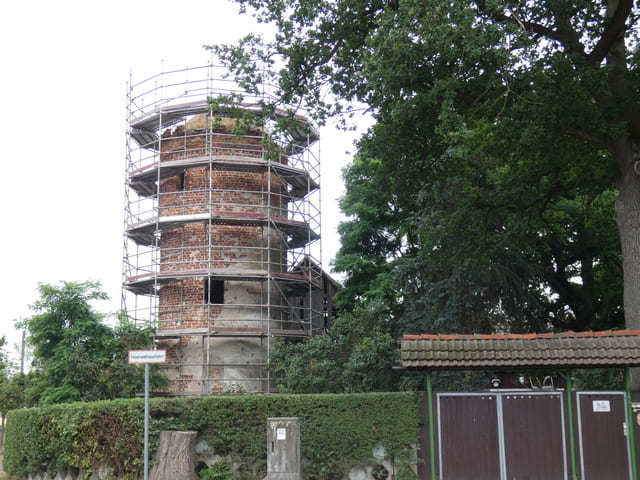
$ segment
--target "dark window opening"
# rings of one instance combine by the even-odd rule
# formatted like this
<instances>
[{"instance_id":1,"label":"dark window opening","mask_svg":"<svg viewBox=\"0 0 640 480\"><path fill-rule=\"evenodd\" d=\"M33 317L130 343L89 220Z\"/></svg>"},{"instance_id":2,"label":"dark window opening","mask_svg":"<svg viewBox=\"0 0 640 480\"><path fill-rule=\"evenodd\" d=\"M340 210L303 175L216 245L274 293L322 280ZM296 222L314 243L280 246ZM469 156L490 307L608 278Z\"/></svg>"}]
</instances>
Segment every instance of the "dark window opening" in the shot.
<instances>
[{"instance_id":1,"label":"dark window opening","mask_svg":"<svg viewBox=\"0 0 640 480\"><path fill-rule=\"evenodd\" d=\"M178 175L178 190L180 191L184 190L185 186L185 180L186 172L183 172Z\"/></svg>"},{"instance_id":2,"label":"dark window opening","mask_svg":"<svg viewBox=\"0 0 640 480\"><path fill-rule=\"evenodd\" d=\"M208 277L205 281L205 287L204 291L205 299L205 303L210 304L224 304L224 281L220 280L216 280Z\"/></svg>"}]
</instances>

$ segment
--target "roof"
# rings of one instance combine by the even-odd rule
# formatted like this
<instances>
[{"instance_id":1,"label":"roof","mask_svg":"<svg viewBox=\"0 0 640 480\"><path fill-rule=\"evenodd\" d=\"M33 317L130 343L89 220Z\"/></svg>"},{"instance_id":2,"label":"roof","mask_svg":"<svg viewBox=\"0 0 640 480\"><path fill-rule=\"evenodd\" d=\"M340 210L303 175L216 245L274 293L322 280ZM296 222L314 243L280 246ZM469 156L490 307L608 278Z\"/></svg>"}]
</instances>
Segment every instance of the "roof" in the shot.
<instances>
[{"instance_id":1,"label":"roof","mask_svg":"<svg viewBox=\"0 0 640 480\"><path fill-rule=\"evenodd\" d=\"M313 270L318 274L322 275L327 281L331 283L336 290L340 290L343 286L341 284L331 277L331 275L327 272L315 261L307 254L295 265L291 268L290 273L299 273L301 272L306 275L308 272L309 267Z\"/></svg>"},{"instance_id":2,"label":"roof","mask_svg":"<svg viewBox=\"0 0 640 480\"><path fill-rule=\"evenodd\" d=\"M531 334L487 335L405 335L401 341L401 360L403 368L442 370L469 369L504 370L550 367L565 367L578 368L640 365L640 330L622 330L618 331L577 332Z\"/></svg>"}]
</instances>

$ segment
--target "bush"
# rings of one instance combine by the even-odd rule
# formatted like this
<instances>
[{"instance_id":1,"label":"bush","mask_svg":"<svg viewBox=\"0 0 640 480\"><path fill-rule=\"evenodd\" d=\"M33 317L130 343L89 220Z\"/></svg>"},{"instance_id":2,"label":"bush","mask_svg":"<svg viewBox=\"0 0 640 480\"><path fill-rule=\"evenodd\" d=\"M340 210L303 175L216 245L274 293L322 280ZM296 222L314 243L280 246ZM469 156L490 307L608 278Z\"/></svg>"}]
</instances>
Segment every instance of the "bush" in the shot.
<instances>
[{"instance_id":1,"label":"bush","mask_svg":"<svg viewBox=\"0 0 640 480\"><path fill-rule=\"evenodd\" d=\"M201 480L227 480L233 477L233 467L231 463L227 461L223 461L216 464L210 467L199 472L198 475Z\"/></svg>"},{"instance_id":2,"label":"bush","mask_svg":"<svg viewBox=\"0 0 640 480\"><path fill-rule=\"evenodd\" d=\"M366 464L371 458L373 449L381 445L396 462L410 462L419 439L419 398L411 393L373 393L369 394L333 395L220 396L196 398L152 399L150 403L150 456L155 450L159 432L166 430L196 430L200 438L206 440L218 455L225 456L227 460L203 471L204 478L263 478L266 474L266 441L267 417L299 417L301 421L301 454L305 458L304 477L310 480L342 477L353 466ZM57 471L82 469L89 474L99 466L105 467L116 477L124 479L139 479L142 471L143 403L140 399L82 403L9 411L6 435L4 467L10 474L20 476L45 471L52 477ZM238 472L228 473L231 463L242 466L251 465L253 469L240 468Z\"/></svg>"}]
</instances>

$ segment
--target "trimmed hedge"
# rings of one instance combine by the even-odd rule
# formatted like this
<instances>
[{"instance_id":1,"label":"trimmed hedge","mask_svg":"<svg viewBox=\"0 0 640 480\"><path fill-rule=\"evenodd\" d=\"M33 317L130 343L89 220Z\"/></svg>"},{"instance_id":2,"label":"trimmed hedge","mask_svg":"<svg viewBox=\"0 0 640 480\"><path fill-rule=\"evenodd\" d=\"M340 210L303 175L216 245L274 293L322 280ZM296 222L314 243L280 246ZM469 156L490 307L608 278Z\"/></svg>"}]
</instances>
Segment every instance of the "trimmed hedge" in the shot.
<instances>
[{"instance_id":1,"label":"trimmed hedge","mask_svg":"<svg viewBox=\"0 0 640 480\"><path fill-rule=\"evenodd\" d=\"M209 443L217 454L233 460L238 467L233 478L263 478L266 474L266 418L271 417L301 417L301 452L305 460L303 477L311 480L343 478L351 467L367 464L375 447L383 446L387 455L393 458L397 465L410 465L414 460L414 449L419 443L419 397L412 393L374 393L369 394L331 395L218 396L194 398L152 399L150 403L150 456L154 453L159 432L166 430L193 430ZM140 478L142 470L143 428L143 402L139 399L92 403L72 404L9 411L7 422L4 467L12 475L22 476L43 471L50 475L66 470L82 470L89 474L98 466L107 467L114 477L125 479ZM413 476L407 467L405 472L408 477Z\"/></svg>"}]
</instances>

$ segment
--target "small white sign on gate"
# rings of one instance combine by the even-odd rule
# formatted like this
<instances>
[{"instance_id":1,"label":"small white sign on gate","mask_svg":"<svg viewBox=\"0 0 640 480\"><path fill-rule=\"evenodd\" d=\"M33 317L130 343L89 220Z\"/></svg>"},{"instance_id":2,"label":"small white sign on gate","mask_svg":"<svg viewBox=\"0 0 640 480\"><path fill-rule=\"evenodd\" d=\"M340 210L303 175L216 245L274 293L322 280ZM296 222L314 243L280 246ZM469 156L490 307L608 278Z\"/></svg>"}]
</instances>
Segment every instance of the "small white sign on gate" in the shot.
<instances>
[{"instance_id":1,"label":"small white sign on gate","mask_svg":"<svg viewBox=\"0 0 640 480\"><path fill-rule=\"evenodd\" d=\"M593 411L596 412L610 412L611 410L610 401L608 400L593 400Z\"/></svg>"}]
</instances>

